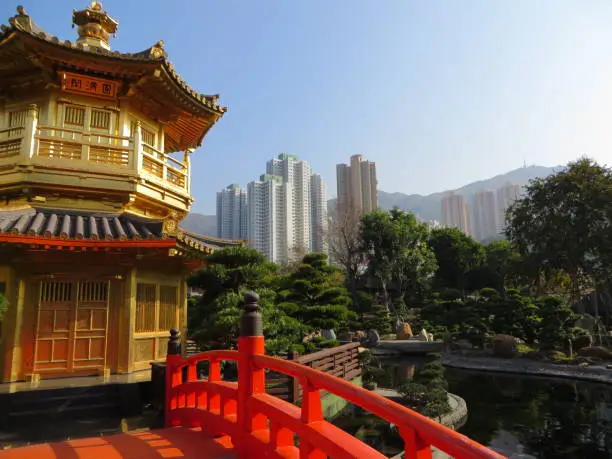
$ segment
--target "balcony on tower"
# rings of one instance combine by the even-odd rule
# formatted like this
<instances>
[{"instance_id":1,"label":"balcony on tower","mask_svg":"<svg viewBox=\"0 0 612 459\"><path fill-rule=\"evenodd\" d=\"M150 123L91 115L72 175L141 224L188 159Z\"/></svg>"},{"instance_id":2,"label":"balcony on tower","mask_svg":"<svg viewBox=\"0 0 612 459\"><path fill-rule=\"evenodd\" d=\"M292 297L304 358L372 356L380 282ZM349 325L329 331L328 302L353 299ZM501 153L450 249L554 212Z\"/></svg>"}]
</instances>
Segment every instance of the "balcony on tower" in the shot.
<instances>
[{"instance_id":1,"label":"balcony on tower","mask_svg":"<svg viewBox=\"0 0 612 459\"><path fill-rule=\"evenodd\" d=\"M141 52L126 54L111 50L110 39L119 25L105 12L99 2L93 2L86 9L73 12L73 25L78 26L78 37L75 43L49 35L36 25L22 7L0 31L0 61L5 62L0 68L0 194L4 200L58 199L107 200L132 212L162 216L170 210L183 214L187 212L192 202L190 191L190 154L201 144L206 133L227 110L218 104L218 96L199 94L184 82L169 63L162 41Z\"/></svg>"}]
</instances>

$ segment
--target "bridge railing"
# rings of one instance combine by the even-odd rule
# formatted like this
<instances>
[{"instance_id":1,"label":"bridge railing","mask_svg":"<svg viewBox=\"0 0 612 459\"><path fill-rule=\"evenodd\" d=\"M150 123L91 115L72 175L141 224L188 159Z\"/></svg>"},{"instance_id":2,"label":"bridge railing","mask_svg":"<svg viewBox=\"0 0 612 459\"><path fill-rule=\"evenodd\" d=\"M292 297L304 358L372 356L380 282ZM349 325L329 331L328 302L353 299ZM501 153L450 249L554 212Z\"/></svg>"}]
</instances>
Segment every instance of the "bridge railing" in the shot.
<instances>
[{"instance_id":1,"label":"bridge railing","mask_svg":"<svg viewBox=\"0 0 612 459\"><path fill-rule=\"evenodd\" d=\"M183 359L180 355L180 346L175 333L169 342L166 378L166 426L201 427L204 432L211 435L229 435L240 457L300 458L321 459L329 457L341 459L356 458L386 458L382 454L324 419L321 401L321 390L333 393L395 425L404 441L406 459L431 459L433 446L458 459L488 458L504 457L458 433L414 411L337 377L292 361L264 355L264 340L257 294L249 293L245 297L244 313L242 317L237 351L208 351ZM293 377L299 382L303 394L300 408L265 392L265 373L267 369ZM237 361L238 367L238 382L223 381L221 377L221 361ZM197 365L204 360L209 362L208 379L198 379ZM186 377L182 374L186 366Z\"/></svg>"}]
</instances>

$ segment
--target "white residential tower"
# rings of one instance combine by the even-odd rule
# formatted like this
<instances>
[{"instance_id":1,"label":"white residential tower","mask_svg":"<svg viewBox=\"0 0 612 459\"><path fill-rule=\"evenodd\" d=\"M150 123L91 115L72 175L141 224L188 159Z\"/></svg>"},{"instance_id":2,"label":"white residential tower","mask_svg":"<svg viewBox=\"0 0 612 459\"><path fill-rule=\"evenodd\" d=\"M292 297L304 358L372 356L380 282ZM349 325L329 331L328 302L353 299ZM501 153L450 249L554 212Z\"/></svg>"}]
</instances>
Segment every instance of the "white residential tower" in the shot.
<instances>
[{"instance_id":1,"label":"white residential tower","mask_svg":"<svg viewBox=\"0 0 612 459\"><path fill-rule=\"evenodd\" d=\"M229 186L217 193L217 208L216 212L217 222L217 237L227 239L233 239L238 240L247 238L248 230L247 201L247 191L235 184Z\"/></svg>"}]
</instances>

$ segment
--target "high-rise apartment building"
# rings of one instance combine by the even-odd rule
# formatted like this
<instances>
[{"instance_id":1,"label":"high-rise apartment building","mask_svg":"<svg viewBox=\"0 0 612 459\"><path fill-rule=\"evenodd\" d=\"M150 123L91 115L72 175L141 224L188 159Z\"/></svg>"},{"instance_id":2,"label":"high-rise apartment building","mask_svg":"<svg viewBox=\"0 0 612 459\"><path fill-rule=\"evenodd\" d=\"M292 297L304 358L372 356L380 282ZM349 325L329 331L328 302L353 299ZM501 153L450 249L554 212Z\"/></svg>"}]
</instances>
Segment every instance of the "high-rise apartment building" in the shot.
<instances>
[{"instance_id":1,"label":"high-rise apartment building","mask_svg":"<svg viewBox=\"0 0 612 459\"><path fill-rule=\"evenodd\" d=\"M480 241L486 240L495 236L498 232L497 217L498 217L497 210L495 193L493 191L485 190L478 190L474 196L473 215L472 227L475 238Z\"/></svg>"},{"instance_id":2,"label":"high-rise apartment building","mask_svg":"<svg viewBox=\"0 0 612 459\"><path fill-rule=\"evenodd\" d=\"M292 248L294 247L293 213L293 189L290 183L283 182L282 177L266 174L261 176L259 181L250 182L247 186L248 218L248 236L249 246L256 249L265 255L268 260L283 264L290 261Z\"/></svg>"},{"instance_id":3,"label":"high-rise apartment building","mask_svg":"<svg viewBox=\"0 0 612 459\"><path fill-rule=\"evenodd\" d=\"M497 206L498 218L497 223L499 232L503 232L505 230L506 218L506 212L508 208L515 200L519 199L522 193L522 186L508 182L503 186L497 190Z\"/></svg>"},{"instance_id":4,"label":"high-rise apartment building","mask_svg":"<svg viewBox=\"0 0 612 459\"><path fill-rule=\"evenodd\" d=\"M443 197L441 202L442 218L442 225L446 227L453 227L457 228L467 235L471 235L469 207L462 196L450 193Z\"/></svg>"},{"instance_id":5,"label":"high-rise apartment building","mask_svg":"<svg viewBox=\"0 0 612 459\"><path fill-rule=\"evenodd\" d=\"M318 174L312 174L310 179L311 181L311 202L312 252L328 253L328 248L327 238L328 224L327 199L326 194L326 187L322 177Z\"/></svg>"},{"instance_id":6,"label":"high-rise apartment building","mask_svg":"<svg viewBox=\"0 0 612 459\"><path fill-rule=\"evenodd\" d=\"M378 209L378 192L376 172L376 167L374 162L367 161L360 155L353 155L350 160L350 165L342 164L337 164L337 205L339 215L344 214L349 211L353 212L359 215Z\"/></svg>"},{"instance_id":7,"label":"high-rise apartment building","mask_svg":"<svg viewBox=\"0 0 612 459\"><path fill-rule=\"evenodd\" d=\"M290 184L293 191L291 197L292 201L293 237L296 252L308 252L312 245L311 202L311 166L305 161L299 159L296 155L280 154L278 157L267 162L266 169L266 173L270 175L281 177L284 183Z\"/></svg>"},{"instance_id":8,"label":"high-rise apartment building","mask_svg":"<svg viewBox=\"0 0 612 459\"><path fill-rule=\"evenodd\" d=\"M326 189L323 179L317 174L312 174L310 164L293 155L282 154L266 163L266 173L257 181L250 182L247 187L248 240L250 246L260 251L271 261L281 264L292 262L310 251L326 252L327 208Z\"/></svg>"},{"instance_id":9,"label":"high-rise apartment building","mask_svg":"<svg viewBox=\"0 0 612 459\"><path fill-rule=\"evenodd\" d=\"M217 220L217 237L225 239L232 239L236 240L247 239L248 235L247 195L247 190L238 185L234 184L229 186L217 193L217 208L216 212Z\"/></svg>"}]
</instances>

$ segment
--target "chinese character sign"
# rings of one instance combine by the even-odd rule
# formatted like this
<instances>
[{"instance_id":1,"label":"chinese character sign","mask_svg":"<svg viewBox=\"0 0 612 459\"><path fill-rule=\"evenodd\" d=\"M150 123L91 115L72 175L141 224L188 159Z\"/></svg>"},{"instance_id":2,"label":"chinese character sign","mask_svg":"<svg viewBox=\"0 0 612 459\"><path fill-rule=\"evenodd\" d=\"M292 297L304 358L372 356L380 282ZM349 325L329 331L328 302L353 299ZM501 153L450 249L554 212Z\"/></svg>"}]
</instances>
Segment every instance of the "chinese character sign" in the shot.
<instances>
[{"instance_id":1,"label":"chinese character sign","mask_svg":"<svg viewBox=\"0 0 612 459\"><path fill-rule=\"evenodd\" d=\"M65 72L62 75L62 91L88 95L108 99L113 99L116 97L119 83L115 81L96 78L82 75Z\"/></svg>"}]
</instances>

